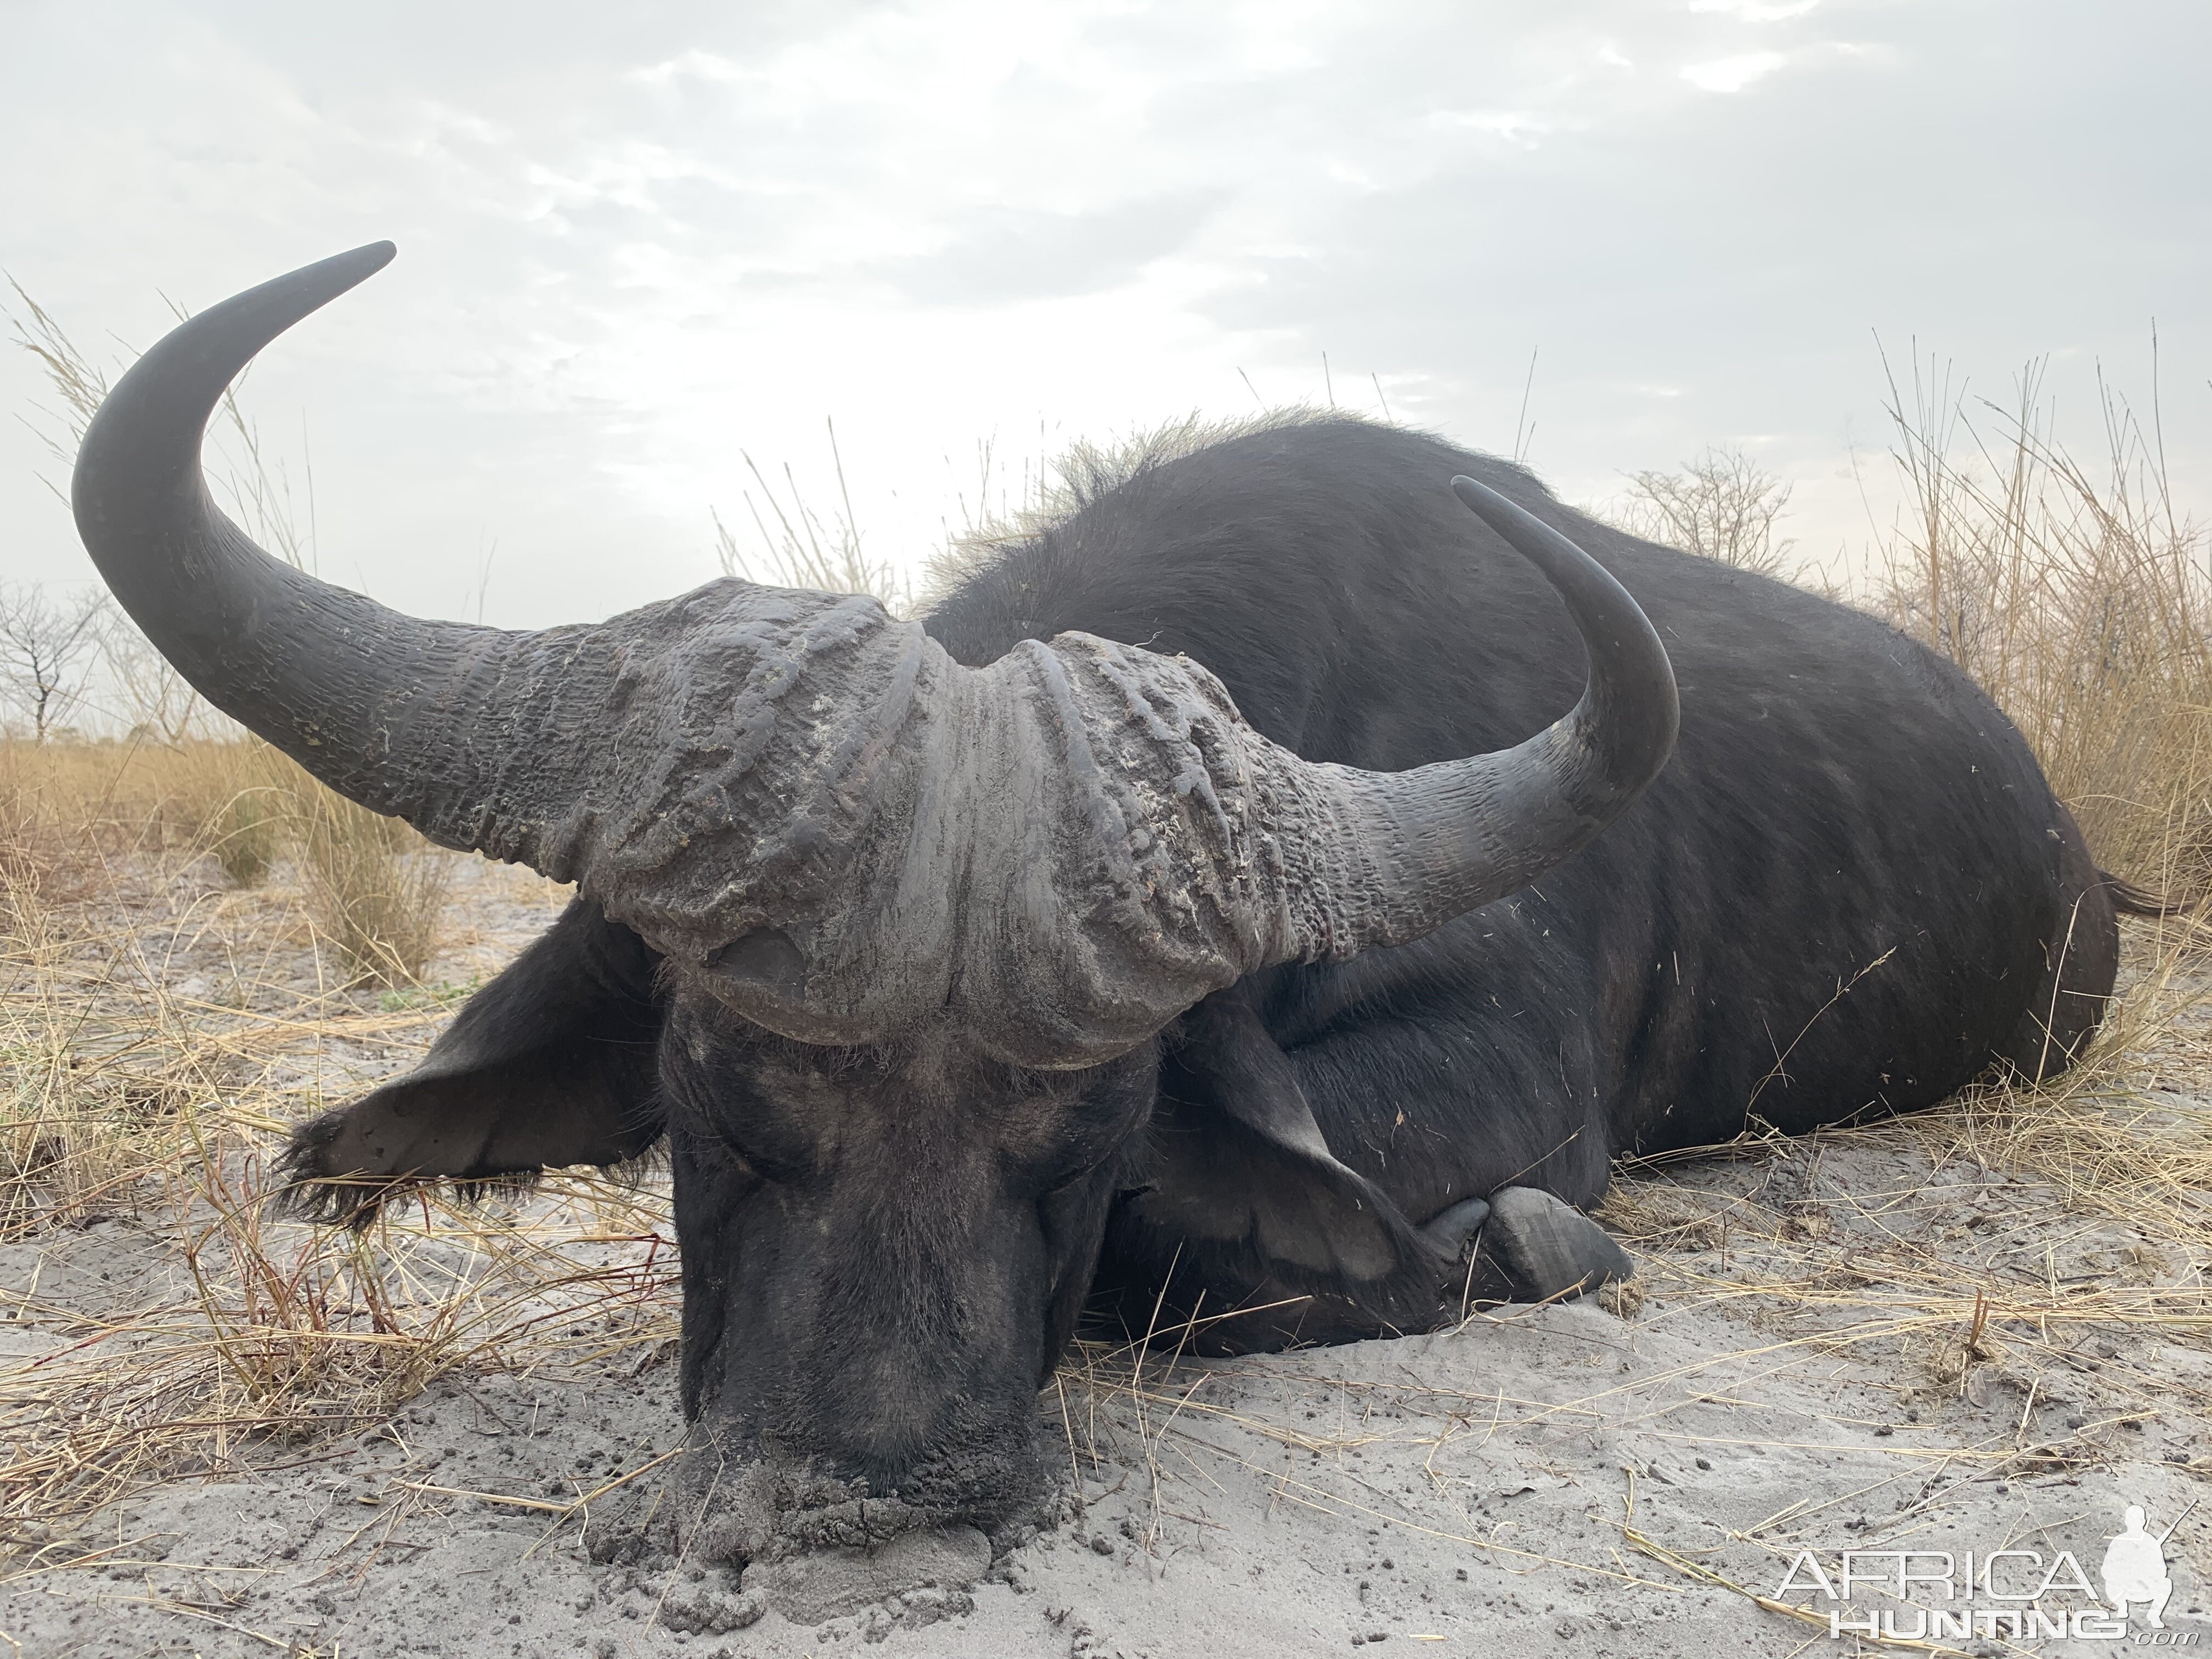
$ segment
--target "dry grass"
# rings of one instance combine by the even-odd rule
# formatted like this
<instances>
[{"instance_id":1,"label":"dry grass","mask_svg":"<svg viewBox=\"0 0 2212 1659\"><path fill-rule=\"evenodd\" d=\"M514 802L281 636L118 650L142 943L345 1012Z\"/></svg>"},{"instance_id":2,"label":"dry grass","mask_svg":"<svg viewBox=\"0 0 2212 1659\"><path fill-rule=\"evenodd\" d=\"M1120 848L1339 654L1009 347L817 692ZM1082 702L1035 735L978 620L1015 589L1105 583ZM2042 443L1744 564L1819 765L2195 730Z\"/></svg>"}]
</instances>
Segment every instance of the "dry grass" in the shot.
<instances>
[{"instance_id":1,"label":"dry grass","mask_svg":"<svg viewBox=\"0 0 2212 1659\"><path fill-rule=\"evenodd\" d=\"M1778 535L1777 526L1784 514L1793 488L1765 473L1738 449L1712 448L1671 473L1647 471L1632 474L1625 497L1612 505L1606 515L1632 533L1739 568L1770 575L1783 575L1790 566L1795 542Z\"/></svg>"},{"instance_id":2,"label":"dry grass","mask_svg":"<svg viewBox=\"0 0 2212 1659\"><path fill-rule=\"evenodd\" d=\"M2148 434L2122 401L2105 398L2105 455L2093 467L2057 443L2037 370L2030 368L2009 406L1968 405L1929 376L1917 376L1909 400L1893 380L1891 407L1909 514L1887 541L1872 602L1899 625L1965 667L2021 729L2105 866L2162 891L2195 899L2212 895L2212 569L2206 536L2174 503L2154 418Z\"/></svg>"},{"instance_id":3,"label":"dry grass","mask_svg":"<svg viewBox=\"0 0 2212 1659\"><path fill-rule=\"evenodd\" d=\"M14 880L54 897L79 898L112 888L122 866L137 858L179 871L203 855L213 859L234 886L250 886L265 878L281 855L292 854L313 923L336 951L337 966L349 982L411 985L436 950L450 860L404 823L372 813L331 793L288 759L257 740L194 738L166 745L139 740L32 744L0 738L0 856Z\"/></svg>"},{"instance_id":4,"label":"dry grass","mask_svg":"<svg viewBox=\"0 0 2212 1659\"><path fill-rule=\"evenodd\" d=\"M449 861L406 824L370 811L319 786L295 791L295 825L302 879L317 925L360 982L404 986L415 981L437 947L450 869Z\"/></svg>"},{"instance_id":5,"label":"dry grass","mask_svg":"<svg viewBox=\"0 0 2212 1659\"><path fill-rule=\"evenodd\" d=\"M432 1194L392 1210L368 1237L270 1219L268 1154L289 1124L359 1085L331 1058L422 1044L442 1017L437 999L373 999L313 987L313 931L283 890L212 893L180 882L178 867L137 854L107 875L137 886L123 904L48 899L36 885L15 884L0 956L0 1046L9 1062L0 1109L0 1247L31 1250L41 1265L9 1296L7 1313L52 1346L0 1376L0 1542L39 1550L103 1504L167 1479L307 1456L331 1437L374 1425L442 1372L573 1363L666 1346L674 1319L665 1202L649 1190L586 1177L556 1180L525 1206L457 1205ZM112 1287L69 1281L70 1240L100 1226L131 1269ZM220 1000L178 988L177 960L204 961L216 937L236 975ZM175 898L162 918L146 887Z\"/></svg>"},{"instance_id":6,"label":"dry grass","mask_svg":"<svg viewBox=\"0 0 2212 1659\"><path fill-rule=\"evenodd\" d=\"M181 744L173 750L177 792L173 810L185 846L204 849L236 887L252 886L263 880L284 849L286 821L299 815L301 790L296 776L265 745L249 740L223 742L203 739Z\"/></svg>"},{"instance_id":7,"label":"dry grass","mask_svg":"<svg viewBox=\"0 0 2212 1659\"><path fill-rule=\"evenodd\" d=\"M713 514L717 557L725 576L814 591L872 594L896 615L910 614L915 602L910 580L897 562L872 555L866 546L846 483L832 421L825 428L838 487L838 507L826 518L808 505L787 463L782 469L781 485L763 472L750 453L741 456L755 485L742 495L753 534L751 551L716 514Z\"/></svg>"},{"instance_id":8,"label":"dry grass","mask_svg":"<svg viewBox=\"0 0 2212 1659\"><path fill-rule=\"evenodd\" d=\"M14 1308L64 1345L8 1379L3 1438L13 1454L0 1472L0 1542L40 1546L116 1499L179 1476L271 1466L380 1423L441 1374L580 1365L624 1355L651 1361L674 1340L672 1254L648 1248L665 1218L640 1194L596 1182L564 1182L524 1215L426 1201L367 1237L268 1223L261 1169L229 1125L228 1151L210 1145L186 1170L179 1250L185 1279L165 1295L104 1318L60 1301L27 1295Z\"/></svg>"}]
</instances>

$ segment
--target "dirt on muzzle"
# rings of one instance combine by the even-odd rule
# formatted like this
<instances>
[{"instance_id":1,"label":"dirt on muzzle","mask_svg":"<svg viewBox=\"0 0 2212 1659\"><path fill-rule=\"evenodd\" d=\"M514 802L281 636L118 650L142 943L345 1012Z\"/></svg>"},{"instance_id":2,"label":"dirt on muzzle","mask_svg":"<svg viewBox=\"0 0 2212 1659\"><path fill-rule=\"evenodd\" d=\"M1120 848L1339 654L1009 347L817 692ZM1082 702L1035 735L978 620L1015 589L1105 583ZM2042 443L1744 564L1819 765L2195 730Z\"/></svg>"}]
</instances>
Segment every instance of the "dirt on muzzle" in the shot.
<instances>
[{"instance_id":1,"label":"dirt on muzzle","mask_svg":"<svg viewBox=\"0 0 2212 1659\"><path fill-rule=\"evenodd\" d=\"M822 1553L873 1554L915 1534L969 1534L1002 1547L1030 1535L1054 1512L1056 1496L1033 1443L1018 1448L960 1448L932 1453L902 1471L895 1484L837 1472L830 1460L817 1456L794 1458L727 1445L696 1425L680 1451L599 1506L586 1525L586 1542L594 1560L628 1563L668 1558L692 1565L744 1568L785 1562Z\"/></svg>"}]
</instances>

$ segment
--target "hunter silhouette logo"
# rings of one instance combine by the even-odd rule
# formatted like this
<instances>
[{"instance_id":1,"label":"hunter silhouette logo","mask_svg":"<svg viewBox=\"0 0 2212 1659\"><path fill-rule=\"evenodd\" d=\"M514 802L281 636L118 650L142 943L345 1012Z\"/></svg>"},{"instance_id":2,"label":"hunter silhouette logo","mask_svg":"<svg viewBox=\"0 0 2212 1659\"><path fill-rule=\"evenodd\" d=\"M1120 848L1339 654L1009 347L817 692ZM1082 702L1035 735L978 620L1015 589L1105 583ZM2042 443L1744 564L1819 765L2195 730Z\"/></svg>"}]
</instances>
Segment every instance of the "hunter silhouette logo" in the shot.
<instances>
[{"instance_id":1,"label":"hunter silhouette logo","mask_svg":"<svg viewBox=\"0 0 2212 1659\"><path fill-rule=\"evenodd\" d=\"M2165 1629L2162 1613L2173 1590L2162 1547L2195 1505L2194 1500L2165 1531L2154 1535L2145 1530L2146 1512L2141 1505L2129 1505L2124 1512L2124 1531L2110 1540L2100 1570L2106 1599L2122 1619L2129 1617L2130 1603L2146 1603L2145 1620L2153 1629Z\"/></svg>"},{"instance_id":2,"label":"hunter silhouette logo","mask_svg":"<svg viewBox=\"0 0 2212 1659\"><path fill-rule=\"evenodd\" d=\"M2111 1640L2129 1638L2132 1618L2140 1617L2145 1627L2132 1637L2137 1645L2195 1648L2203 1632L2169 1631L2162 1616L2174 1589L2164 1547L2196 1505L2192 1501L2163 1531L2151 1532L2142 1504L2126 1505L2119 1534L2108 1535L2100 1565L2102 1596L2072 1550L2015 1547L1964 1552L1902 1548L1797 1552L1772 1599L1826 1613L1831 1638L1852 1635L1890 1643L1978 1638L2017 1642L2050 1638Z\"/></svg>"}]
</instances>

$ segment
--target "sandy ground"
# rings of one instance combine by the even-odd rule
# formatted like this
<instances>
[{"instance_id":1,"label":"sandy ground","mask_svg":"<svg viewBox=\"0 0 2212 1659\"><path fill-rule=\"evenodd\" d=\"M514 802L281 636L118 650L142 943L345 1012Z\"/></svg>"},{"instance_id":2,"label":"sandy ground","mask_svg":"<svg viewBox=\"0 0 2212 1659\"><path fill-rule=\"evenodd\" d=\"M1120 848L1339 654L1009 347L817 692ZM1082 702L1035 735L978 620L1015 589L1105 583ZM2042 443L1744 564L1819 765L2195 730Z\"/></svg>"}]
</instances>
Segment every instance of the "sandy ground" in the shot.
<instances>
[{"instance_id":1,"label":"sandy ground","mask_svg":"<svg viewBox=\"0 0 2212 1659\"><path fill-rule=\"evenodd\" d=\"M949 1548L926 1584L835 1563L811 1575L593 1565L584 1544L608 1482L644 1470L679 1437L665 1304L610 1310L544 1291L531 1310L578 1309L571 1341L447 1370L392 1411L331 1433L252 1441L66 1526L18 1528L0 1583L0 1641L33 1656L792 1655L1182 1656L1336 1653L1369 1645L1474 1655L1718 1656L1850 1652L1862 1642L1828 1626L1897 1612L1894 1551L1929 1552L2002 1555L1972 1595L1915 1585L1919 1606L2001 1614L1944 1647L1976 1652L2105 1653L2207 1643L2212 1505L2189 1512L2164 1546L2172 1589L2159 1632L2137 1607L2125 1636L2014 1636L2003 1616L2030 1606L2059 1620L2093 1604L2065 1570L2074 1562L2091 1585L2131 1503L2158 1534L2183 1516L2212 1472L2204 1262L2173 1242L1924 1137L1881 1133L1788 1142L1638 1175L1609 1214L1640 1257L1641 1279L1625 1298L1492 1311L1449 1334L1218 1363L1085 1349L1039 1403L1060 1480L1062 1522L998 1558ZM0 1246L0 1408L34 1398L91 1346L124 1351L191 1302L177 1226L121 1214ZM196 994L314 971L301 944L242 905L163 957L158 970ZM456 892L453 947L428 978L459 986L494 968L550 915L550 893L475 866ZM422 1024L388 1042L336 1044L304 1062L331 1094L409 1060L433 1028ZM580 1231L575 1204L556 1194L491 1206L501 1224ZM610 1263L664 1247L588 1234L574 1249ZM449 1243L414 1256L465 1282L485 1264ZM1821 1595L1850 1549L1862 1577L1848 1603ZM1809 1620L1761 1605L1790 1575Z\"/></svg>"}]
</instances>

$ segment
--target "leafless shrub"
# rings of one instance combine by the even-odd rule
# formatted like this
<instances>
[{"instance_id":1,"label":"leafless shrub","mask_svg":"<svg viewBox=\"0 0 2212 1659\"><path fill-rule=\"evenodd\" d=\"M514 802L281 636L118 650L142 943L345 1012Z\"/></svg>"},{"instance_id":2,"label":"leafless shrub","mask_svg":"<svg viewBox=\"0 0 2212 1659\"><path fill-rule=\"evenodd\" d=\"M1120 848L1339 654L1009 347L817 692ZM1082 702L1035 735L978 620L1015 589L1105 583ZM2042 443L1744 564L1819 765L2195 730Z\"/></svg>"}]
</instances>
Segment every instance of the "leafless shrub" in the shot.
<instances>
[{"instance_id":1,"label":"leafless shrub","mask_svg":"<svg viewBox=\"0 0 2212 1659\"><path fill-rule=\"evenodd\" d=\"M1766 575L1780 575L1788 568L1795 542L1777 535L1777 525L1786 508L1793 489L1734 448L1713 447L1671 472L1648 471L1632 473L1626 497L1611 506L1607 516L1632 533L1730 565Z\"/></svg>"},{"instance_id":2,"label":"leafless shrub","mask_svg":"<svg viewBox=\"0 0 2212 1659\"><path fill-rule=\"evenodd\" d=\"M221 734L228 726L127 617L117 614L101 634L100 650L105 700L114 726L143 740L176 749L194 738Z\"/></svg>"},{"instance_id":3,"label":"leafless shrub","mask_svg":"<svg viewBox=\"0 0 2212 1659\"><path fill-rule=\"evenodd\" d=\"M64 599L52 598L37 584L0 585L0 695L28 722L35 742L44 743L86 697L87 672L95 658L102 628L109 614L104 593L90 592Z\"/></svg>"}]
</instances>

